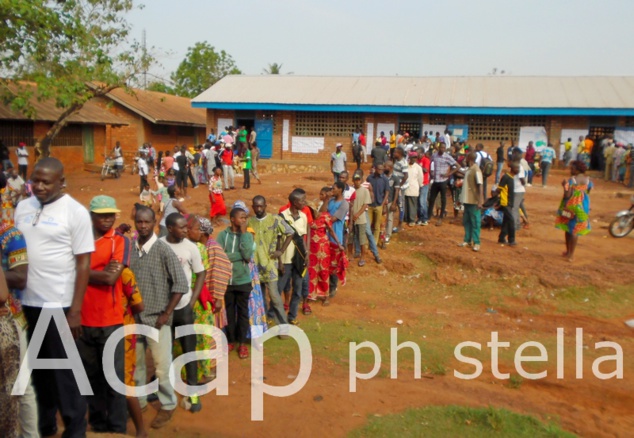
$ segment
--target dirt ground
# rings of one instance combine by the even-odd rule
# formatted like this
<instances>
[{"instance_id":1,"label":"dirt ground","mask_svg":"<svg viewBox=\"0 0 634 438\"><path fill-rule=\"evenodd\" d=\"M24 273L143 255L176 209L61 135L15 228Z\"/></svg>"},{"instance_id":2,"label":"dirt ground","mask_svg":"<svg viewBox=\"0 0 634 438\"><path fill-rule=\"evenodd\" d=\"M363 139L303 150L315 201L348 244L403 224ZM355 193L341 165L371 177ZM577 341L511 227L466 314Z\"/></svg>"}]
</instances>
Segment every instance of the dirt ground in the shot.
<instances>
[{"instance_id":1,"label":"dirt ground","mask_svg":"<svg viewBox=\"0 0 634 438\"><path fill-rule=\"evenodd\" d=\"M228 396L205 395L202 413L192 415L179 408L173 421L161 431L152 431L150 436L314 436L318 435L341 436L364 424L369 415L382 416L412 407L452 404L501 407L547 419L555 419L565 429L583 436L630 436L634 421L631 411L634 401L634 367L628 354L634 346L632 332L622 321L634 312L632 270L634 266L634 235L619 240L609 237L606 226L615 211L628 208L630 192L621 186L595 179L591 215L593 232L580 238L575 262L569 263L562 258L564 235L552 225L562 192L560 184L565 171L553 171L550 187L542 188L539 180L527 190L526 201L531 227L518 233L516 249L496 245L497 231L482 230L482 249L479 254L456 246L462 239L462 226L451 225L405 228L382 253L384 264L378 268L371 260L364 269L351 262L348 282L328 309L316 308L314 317L324 324L351 320L377 324L380 328L398 327L396 320L426 319L440 322L441 332L453 348L461 339L482 342L484 354L491 331L496 330L516 348L519 343L535 338L553 342L558 326L566 330L565 379L555 379L554 361L549 362L547 379L524 382L515 390L492 376L488 361L484 360L484 375L474 380L461 380L453 376L453 367L469 372L473 369L459 364L450 352L443 360L447 367L447 373L425 372L421 380L414 379L412 372L401 371L396 381L384 375L358 383L356 394L348 391L347 353L338 361L314 351L312 373L306 386L296 395L286 398L265 397L264 422L250 422L250 363L231 356L229 366L230 391ZM319 189L332 180L329 174L291 175L263 175L263 184L252 183L252 189L226 192L227 204L241 198L247 202L258 193L266 196L270 211L276 211L294 186L307 189L309 201L316 201ZM95 173L68 174L68 192L85 205L98 193L114 196L123 211L118 222L132 223L127 216L138 196L138 177L127 175L120 179L101 182ZM590 375L592 361L599 353L584 355L584 379L576 379L572 336L576 327L583 327L585 351L592 350L594 341L615 341L623 347L625 359L623 380L600 380ZM556 294L573 292L583 294L593 289L592 301L616 290L624 293L619 305L607 310L600 305L597 312L583 310L583 304L563 311ZM298 367L288 361L266 361L266 382L288 384ZM208 214L207 188L191 189L186 204L189 212ZM469 292L480 287L500 290L489 301L471 302ZM424 256L427 274L416 278L419 255ZM415 323L409 333L423 341L423 334ZM466 291L461 296L442 295L443 291ZM153 408L143 415L148 424L154 416ZM389 360L389 352L383 352L384 361Z\"/></svg>"}]
</instances>

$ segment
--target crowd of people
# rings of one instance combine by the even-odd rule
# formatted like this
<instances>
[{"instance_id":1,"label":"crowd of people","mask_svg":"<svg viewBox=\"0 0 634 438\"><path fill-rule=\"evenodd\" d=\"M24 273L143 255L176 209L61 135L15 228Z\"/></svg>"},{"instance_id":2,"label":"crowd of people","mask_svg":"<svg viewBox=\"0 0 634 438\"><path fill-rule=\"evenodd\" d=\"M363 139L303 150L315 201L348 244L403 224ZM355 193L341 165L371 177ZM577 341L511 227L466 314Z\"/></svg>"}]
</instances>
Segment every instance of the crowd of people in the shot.
<instances>
[{"instance_id":1,"label":"crowd of people","mask_svg":"<svg viewBox=\"0 0 634 438\"><path fill-rule=\"evenodd\" d=\"M479 252L481 227L500 227L499 245L515 247L517 233L529 224L524 194L539 169L544 187L556 156L550 145L536 155L532 144L525 150L501 143L493 158L480 143L473 147L448 135L425 133L419 140L402 133L379 136L370 154L372 169L366 177L359 163L350 175L343 145L337 144L330 160L334 181L319 190L319 204L309 205L306 192L299 187L289 192L288 203L272 213L263 195L227 206L223 192L234 188L229 174L238 156L245 175L244 188L249 188L247 175L256 168L257 142L242 129L210 136L205 145L190 151L184 146L157 155L150 144L139 151L140 197L130 217L134 225L114 223L121 212L114 197L94 196L87 209L66 193L63 163L51 157L38 161L27 183L14 168L0 179L4 215L0 232L3 272L0 278L0 303L6 304L0 312L0 385L3 410L0 424L5 436L48 436L57 433L57 411L61 414L67 436L84 436L88 426L95 432L125 433L128 416L132 419L139 437L148 435L142 414L152 400L161 405L149 426L160 429L170 421L179 403L168 375L172 360L181 354L216 348L214 338L200 335L175 336L175 329L192 324L208 324L224 331L228 342L227 354L236 354L241 360L250 357L249 345L273 325L281 325L280 340L288 339L283 327L300 324L300 315L311 316L314 305L329 306L346 280L350 259L363 269L369 252L377 265L382 263L381 251L403 227L427 226L434 216L438 227L452 211L452 222L457 222L461 212L465 239L458 245ZM52 304L65 313L70 334L45 320L40 358L65 358L65 336L73 336L94 395L83 397L71 369L35 369L22 397L9 396L29 342ZM578 236L590 233L589 198L592 186L584 159L567 162L572 176L562 182L563 194L555 226L566 232L564 257L572 261ZM107 384L102 362L105 343L120 327L135 323L158 329L158 338L140 335L128 336L115 347L114 364L118 379L133 388L158 379L158 392L145 398L119 393ZM181 376L190 387L206 383L216 378L216 359L186 363ZM194 187L209 186L210 214L198 215L188 211L184 196L189 177ZM200 397L192 392L182 399L181 406L194 413L203 409ZM149 376L145 361L149 351L154 362L154 376ZM353 138L353 148L365 138L359 129ZM212 236L228 215L229 225ZM152 172L154 189L147 180ZM488 193L487 179L493 180Z\"/></svg>"}]
</instances>

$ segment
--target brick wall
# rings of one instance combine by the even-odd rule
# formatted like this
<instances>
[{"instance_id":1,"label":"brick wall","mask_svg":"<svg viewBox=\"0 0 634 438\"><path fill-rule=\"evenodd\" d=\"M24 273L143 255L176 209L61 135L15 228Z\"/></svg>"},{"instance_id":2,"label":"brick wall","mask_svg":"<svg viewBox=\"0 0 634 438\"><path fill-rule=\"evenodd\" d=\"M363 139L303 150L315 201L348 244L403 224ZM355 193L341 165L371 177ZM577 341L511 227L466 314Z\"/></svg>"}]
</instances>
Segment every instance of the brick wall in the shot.
<instances>
[{"instance_id":1,"label":"brick wall","mask_svg":"<svg viewBox=\"0 0 634 438\"><path fill-rule=\"evenodd\" d=\"M129 155L134 154L143 143L150 142L159 151L169 150L172 151L174 146L184 144L188 146L203 143L206 136L204 128L194 128L194 135L179 135L179 126L163 125L160 126L168 126L168 133L164 135L160 135L152 131L152 123L130 110L117 103L111 101L104 97L94 99L96 103L113 114L127 122L128 126L114 126L107 129L104 143L108 152L113 149L117 141L120 141L124 154Z\"/></svg>"}]
</instances>

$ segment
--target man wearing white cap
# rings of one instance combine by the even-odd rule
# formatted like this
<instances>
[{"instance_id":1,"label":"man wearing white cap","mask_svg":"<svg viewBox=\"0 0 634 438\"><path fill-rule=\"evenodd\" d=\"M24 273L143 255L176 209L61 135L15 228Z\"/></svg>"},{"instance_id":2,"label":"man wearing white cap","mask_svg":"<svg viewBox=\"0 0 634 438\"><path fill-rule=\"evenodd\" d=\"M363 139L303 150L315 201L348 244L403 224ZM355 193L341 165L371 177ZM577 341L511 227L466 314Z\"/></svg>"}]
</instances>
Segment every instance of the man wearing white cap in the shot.
<instances>
[{"instance_id":1,"label":"man wearing white cap","mask_svg":"<svg viewBox=\"0 0 634 438\"><path fill-rule=\"evenodd\" d=\"M336 152L331 154L331 170L333 174L335 182L338 181L340 173L346 171L347 158L345 152L342 152L342 144L337 142L336 147Z\"/></svg>"}]
</instances>

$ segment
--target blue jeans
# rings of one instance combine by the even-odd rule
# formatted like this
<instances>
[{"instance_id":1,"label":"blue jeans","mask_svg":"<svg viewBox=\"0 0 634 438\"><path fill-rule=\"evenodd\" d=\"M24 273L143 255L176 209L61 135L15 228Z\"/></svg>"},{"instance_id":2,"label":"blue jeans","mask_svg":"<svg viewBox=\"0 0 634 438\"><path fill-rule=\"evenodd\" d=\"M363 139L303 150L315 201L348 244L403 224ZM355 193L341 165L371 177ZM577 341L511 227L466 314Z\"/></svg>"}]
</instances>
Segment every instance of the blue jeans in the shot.
<instances>
[{"instance_id":1,"label":"blue jeans","mask_svg":"<svg viewBox=\"0 0 634 438\"><path fill-rule=\"evenodd\" d=\"M375 239L372 233L370 223L367 212L366 213L366 233L368 240L368 245L371 252L375 258L379 257L379 254ZM355 232L354 239L354 244L355 254L360 254L361 249L358 237Z\"/></svg>"},{"instance_id":2,"label":"blue jeans","mask_svg":"<svg viewBox=\"0 0 634 438\"><path fill-rule=\"evenodd\" d=\"M291 280L292 290L292 295L288 315L288 322L294 321L297 317L299 302L308 297L308 274L307 269L304 277L294 268L292 264L284 264L284 273L278 281L278 290L280 295L282 294L287 283Z\"/></svg>"},{"instance_id":3,"label":"blue jeans","mask_svg":"<svg viewBox=\"0 0 634 438\"><path fill-rule=\"evenodd\" d=\"M418 219L426 223L429 219L428 208L428 200L429 184L420 187L419 199L418 212Z\"/></svg>"},{"instance_id":4,"label":"blue jeans","mask_svg":"<svg viewBox=\"0 0 634 438\"><path fill-rule=\"evenodd\" d=\"M496 165L496 169L495 184L498 184L500 180L502 169L503 171L504 162L497 162ZM484 193L486 199L488 199L489 195L490 194Z\"/></svg>"}]
</instances>

